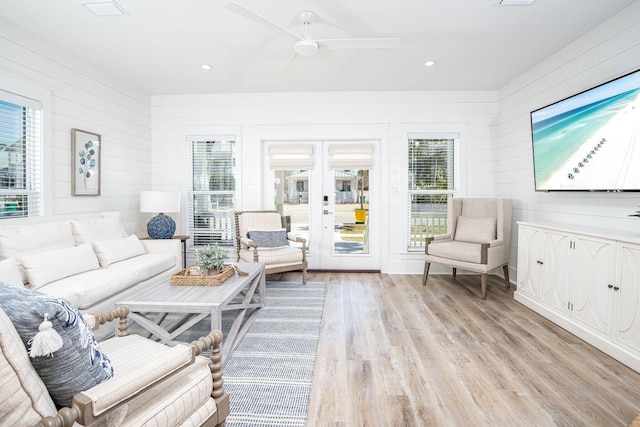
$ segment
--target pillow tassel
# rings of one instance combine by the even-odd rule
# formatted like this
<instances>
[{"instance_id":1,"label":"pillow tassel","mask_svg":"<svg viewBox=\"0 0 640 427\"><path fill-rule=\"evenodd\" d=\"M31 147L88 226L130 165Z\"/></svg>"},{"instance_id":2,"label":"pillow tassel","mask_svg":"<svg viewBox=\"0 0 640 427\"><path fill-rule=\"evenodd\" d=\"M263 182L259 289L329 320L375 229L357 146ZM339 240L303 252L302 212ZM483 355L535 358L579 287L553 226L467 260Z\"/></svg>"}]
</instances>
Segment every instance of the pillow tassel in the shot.
<instances>
[{"instance_id":1,"label":"pillow tassel","mask_svg":"<svg viewBox=\"0 0 640 427\"><path fill-rule=\"evenodd\" d=\"M50 356L56 351L62 348L63 344L63 340L53 327L52 323L48 319L48 313L44 315L44 321L39 326L39 332L29 341L30 345L30 349L29 354L32 359L39 356Z\"/></svg>"}]
</instances>

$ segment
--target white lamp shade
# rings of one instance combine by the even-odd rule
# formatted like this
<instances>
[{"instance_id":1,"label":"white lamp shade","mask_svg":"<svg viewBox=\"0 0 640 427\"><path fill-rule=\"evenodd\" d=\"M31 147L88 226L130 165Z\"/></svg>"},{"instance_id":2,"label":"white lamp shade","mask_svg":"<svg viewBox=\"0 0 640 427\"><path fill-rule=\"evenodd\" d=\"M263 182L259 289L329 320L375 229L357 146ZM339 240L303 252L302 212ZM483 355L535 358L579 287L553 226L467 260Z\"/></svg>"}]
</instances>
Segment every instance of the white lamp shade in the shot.
<instances>
[{"instance_id":1,"label":"white lamp shade","mask_svg":"<svg viewBox=\"0 0 640 427\"><path fill-rule=\"evenodd\" d=\"M140 212L158 213L175 212L180 212L180 192L142 191L140 194Z\"/></svg>"}]
</instances>

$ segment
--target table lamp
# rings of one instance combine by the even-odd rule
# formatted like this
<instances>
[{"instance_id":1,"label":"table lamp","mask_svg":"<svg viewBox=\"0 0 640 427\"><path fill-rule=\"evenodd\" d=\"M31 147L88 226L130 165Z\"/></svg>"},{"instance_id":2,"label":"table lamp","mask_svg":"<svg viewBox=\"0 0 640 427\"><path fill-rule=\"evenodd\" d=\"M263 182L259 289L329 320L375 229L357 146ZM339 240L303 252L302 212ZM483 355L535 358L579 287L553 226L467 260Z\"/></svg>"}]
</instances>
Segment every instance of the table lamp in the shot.
<instances>
[{"instance_id":1,"label":"table lamp","mask_svg":"<svg viewBox=\"0 0 640 427\"><path fill-rule=\"evenodd\" d=\"M175 221L170 216L163 214L167 212L180 212L180 192L149 191L142 191L140 194L140 212L159 213L150 219L147 225L147 232L149 236L154 239L169 239L173 237L176 229Z\"/></svg>"}]
</instances>

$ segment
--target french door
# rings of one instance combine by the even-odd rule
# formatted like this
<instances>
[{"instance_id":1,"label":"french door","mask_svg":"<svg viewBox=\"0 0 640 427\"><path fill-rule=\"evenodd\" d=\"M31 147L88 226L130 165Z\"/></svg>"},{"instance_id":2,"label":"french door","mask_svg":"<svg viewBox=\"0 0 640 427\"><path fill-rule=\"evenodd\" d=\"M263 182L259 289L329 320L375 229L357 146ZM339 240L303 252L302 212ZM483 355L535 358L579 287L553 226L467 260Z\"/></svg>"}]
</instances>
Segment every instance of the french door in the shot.
<instances>
[{"instance_id":1,"label":"french door","mask_svg":"<svg viewBox=\"0 0 640 427\"><path fill-rule=\"evenodd\" d=\"M333 141L265 141L264 195L263 206L267 209L275 208L286 218L291 231L307 239L309 268L325 270L380 270L379 229L379 176L375 167L379 145L378 141Z\"/></svg>"}]
</instances>

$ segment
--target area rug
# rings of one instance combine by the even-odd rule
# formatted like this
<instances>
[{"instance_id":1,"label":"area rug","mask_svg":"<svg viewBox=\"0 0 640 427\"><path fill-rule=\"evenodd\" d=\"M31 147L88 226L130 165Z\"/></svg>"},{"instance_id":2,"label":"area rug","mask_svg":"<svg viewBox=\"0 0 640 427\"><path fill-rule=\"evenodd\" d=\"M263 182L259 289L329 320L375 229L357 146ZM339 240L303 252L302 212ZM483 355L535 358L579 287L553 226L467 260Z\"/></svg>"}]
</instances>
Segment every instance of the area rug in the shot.
<instances>
[{"instance_id":1,"label":"area rug","mask_svg":"<svg viewBox=\"0 0 640 427\"><path fill-rule=\"evenodd\" d=\"M230 397L230 414L226 421L226 427L305 426L319 338L324 303L325 283L311 282L306 284L291 282L267 282L266 304L223 368L224 387Z\"/></svg>"}]
</instances>

